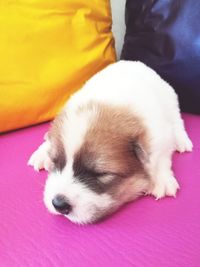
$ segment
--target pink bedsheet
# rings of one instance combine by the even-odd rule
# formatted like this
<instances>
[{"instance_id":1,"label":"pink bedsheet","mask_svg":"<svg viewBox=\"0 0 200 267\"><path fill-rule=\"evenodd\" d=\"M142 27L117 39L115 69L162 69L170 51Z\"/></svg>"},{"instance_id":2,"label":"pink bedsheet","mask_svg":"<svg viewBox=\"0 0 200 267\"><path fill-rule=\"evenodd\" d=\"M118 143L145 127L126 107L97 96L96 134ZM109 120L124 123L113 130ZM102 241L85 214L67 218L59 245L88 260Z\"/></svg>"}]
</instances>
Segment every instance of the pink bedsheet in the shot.
<instances>
[{"instance_id":1,"label":"pink bedsheet","mask_svg":"<svg viewBox=\"0 0 200 267\"><path fill-rule=\"evenodd\" d=\"M168 267L200 267L200 117L192 115L185 114L184 117L189 134L194 144L194 152L181 155L177 154L174 157L174 169L181 186L177 198L166 198L162 200L156 201L151 197L144 197L131 204L127 205L118 212L108 219L94 225L80 226L73 224L62 216L54 216L48 213L42 201L43 191L46 175L44 171L38 174L31 168L26 165L28 159L33 150L41 143L43 135L48 127L48 123L0 136L0 267L13 267L18 266L22 267L85 266L105 266Z\"/></svg>"}]
</instances>

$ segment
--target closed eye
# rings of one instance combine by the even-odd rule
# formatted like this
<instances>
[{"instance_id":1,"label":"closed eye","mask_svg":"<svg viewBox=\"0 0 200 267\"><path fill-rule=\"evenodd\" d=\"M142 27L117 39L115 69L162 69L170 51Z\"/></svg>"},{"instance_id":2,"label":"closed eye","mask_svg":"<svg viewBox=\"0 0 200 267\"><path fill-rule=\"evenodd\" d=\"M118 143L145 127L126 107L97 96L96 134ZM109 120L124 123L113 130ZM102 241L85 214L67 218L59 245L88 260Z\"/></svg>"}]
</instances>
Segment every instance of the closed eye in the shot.
<instances>
[{"instance_id":1,"label":"closed eye","mask_svg":"<svg viewBox=\"0 0 200 267\"><path fill-rule=\"evenodd\" d=\"M124 177L124 174L118 173L107 171L97 171L93 169L87 169L88 176L95 178L108 177L112 178L117 177Z\"/></svg>"},{"instance_id":2,"label":"closed eye","mask_svg":"<svg viewBox=\"0 0 200 267\"><path fill-rule=\"evenodd\" d=\"M120 177L125 176L122 174L109 171L100 171L94 168L91 168L85 164L84 163L80 157L80 155L78 155L75 160L73 164L74 177L76 177L81 181L86 181L86 180L91 182L95 180L101 182L101 180L111 180L115 178L116 177ZM103 177L108 177L106 178L101 178Z\"/></svg>"},{"instance_id":3,"label":"closed eye","mask_svg":"<svg viewBox=\"0 0 200 267\"><path fill-rule=\"evenodd\" d=\"M94 178L98 178L100 177L109 175L109 173L105 172L99 172L93 169L85 168L81 168L83 169L78 169L80 170L76 172L75 175L76 176L89 177Z\"/></svg>"}]
</instances>

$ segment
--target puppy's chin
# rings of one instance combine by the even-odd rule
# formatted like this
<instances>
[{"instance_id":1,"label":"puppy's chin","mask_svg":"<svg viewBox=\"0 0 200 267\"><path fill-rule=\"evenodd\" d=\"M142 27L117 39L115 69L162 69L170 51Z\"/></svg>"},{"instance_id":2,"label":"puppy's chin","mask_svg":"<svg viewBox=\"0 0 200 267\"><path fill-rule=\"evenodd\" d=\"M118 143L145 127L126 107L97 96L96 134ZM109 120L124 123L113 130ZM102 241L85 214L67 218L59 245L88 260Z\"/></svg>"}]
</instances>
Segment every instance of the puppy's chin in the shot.
<instances>
[{"instance_id":1,"label":"puppy's chin","mask_svg":"<svg viewBox=\"0 0 200 267\"><path fill-rule=\"evenodd\" d=\"M65 218L70 220L72 222L76 224L82 225L91 224L97 223L99 221L112 213L111 210L113 210L113 206L111 209L106 212L107 211L100 212L96 212L94 211L93 215L88 213L81 217L78 215L70 214L68 215L64 215Z\"/></svg>"},{"instance_id":2,"label":"puppy's chin","mask_svg":"<svg viewBox=\"0 0 200 267\"><path fill-rule=\"evenodd\" d=\"M98 222L109 216L117 210L122 204L120 205L116 202L115 204L113 200L113 204L109 207L107 207L101 210L100 208L93 207L89 207L83 210L82 210L78 208L70 213L71 214L61 214L55 211L49 204L45 203L45 205L50 213L54 214L55 215L59 215L64 217L69 220L73 223L80 225L93 224Z\"/></svg>"}]
</instances>

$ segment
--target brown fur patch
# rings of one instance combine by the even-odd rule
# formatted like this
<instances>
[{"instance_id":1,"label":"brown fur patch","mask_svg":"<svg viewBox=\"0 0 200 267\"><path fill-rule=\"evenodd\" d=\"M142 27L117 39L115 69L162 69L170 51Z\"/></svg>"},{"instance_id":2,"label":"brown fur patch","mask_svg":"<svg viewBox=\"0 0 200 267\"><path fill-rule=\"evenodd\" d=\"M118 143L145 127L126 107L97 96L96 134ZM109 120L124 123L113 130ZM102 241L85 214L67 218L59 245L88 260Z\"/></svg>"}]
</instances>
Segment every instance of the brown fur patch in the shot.
<instances>
[{"instance_id":1,"label":"brown fur patch","mask_svg":"<svg viewBox=\"0 0 200 267\"><path fill-rule=\"evenodd\" d=\"M90 112L94 115L90 125L88 125L88 130L86 134L82 145L79 151L74 156L74 162L73 167L75 178L97 193L109 193L114 199L118 199L116 203L123 203L131 200L137 197L146 191L150 181L149 177L144 166L145 161L148 157L148 137L145 127L140 119L132 114L128 108L122 108L94 103L90 103L82 106L77 109L77 116L81 113L86 113ZM114 178L105 184L101 178L108 176Z\"/></svg>"},{"instance_id":2,"label":"brown fur patch","mask_svg":"<svg viewBox=\"0 0 200 267\"><path fill-rule=\"evenodd\" d=\"M108 172L120 174L123 176L128 176L134 173L140 173L144 171L144 167L141 160L137 157L140 157L137 150L139 145L143 148L139 152L143 153L144 150L148 155L148 144L147 135L145 128L140 119L133 115L128 108L124 107L119 108L117 107L94 103L90 103L81 107L77 110L78 113L88 109L96 112L95 122L93 120L85 137L85 141L81 149L81 150L89 167L98 171Z\"/></svg>"}]
</instances>

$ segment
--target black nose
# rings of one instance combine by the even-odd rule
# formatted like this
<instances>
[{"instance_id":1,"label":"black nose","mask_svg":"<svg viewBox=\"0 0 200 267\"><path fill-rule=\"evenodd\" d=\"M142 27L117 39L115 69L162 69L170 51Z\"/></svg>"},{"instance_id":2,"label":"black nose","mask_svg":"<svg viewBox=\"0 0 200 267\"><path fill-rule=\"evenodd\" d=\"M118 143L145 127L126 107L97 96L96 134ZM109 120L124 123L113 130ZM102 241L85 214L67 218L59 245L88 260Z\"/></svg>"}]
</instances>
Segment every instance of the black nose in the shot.
<instances>
[{"instance_id":1,"label":"black nose","mask_svg":"<svg viewBox=\"0 0 200 267\"><path fill-rule=\"evenodd\" d=\"M53 205L56 210L60 213L65 214L69 214L69 211L70 213L72 207L71 206L67 201L64 195L57 195L53 198L52 203Z\"/></svg>"}]
</instances>

